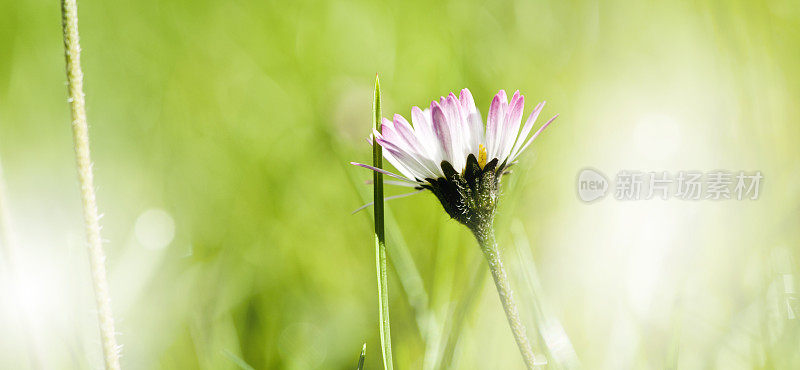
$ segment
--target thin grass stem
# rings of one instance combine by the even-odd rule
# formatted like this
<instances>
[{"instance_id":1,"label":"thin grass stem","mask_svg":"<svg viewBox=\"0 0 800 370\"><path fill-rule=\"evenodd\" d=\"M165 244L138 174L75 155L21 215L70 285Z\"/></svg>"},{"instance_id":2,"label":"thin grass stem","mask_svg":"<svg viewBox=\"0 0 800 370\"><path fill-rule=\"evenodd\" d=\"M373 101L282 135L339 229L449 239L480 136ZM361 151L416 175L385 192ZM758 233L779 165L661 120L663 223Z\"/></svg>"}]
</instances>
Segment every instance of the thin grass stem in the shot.
<instances>
[{"instance_id":1,"label":"thin grass stem","mask_svg":"<svg viewBox=\"0 0 800 370\"><path fill-rule=\"evenodd\" d=\"M380 332L384 370L393 369L391 342L389 310L387 264L384 223L383 175L375 170L373 174L374 216L377 273L379 302L379 310ZM373 109L375 130L381 133L381 119L380 88L377 74L376 76ZM382 149L375 139L373 142L373 167L382 168Z\"/></svg>"},{"instance_id":2,"label":"thin grass stem","mask_svg":"<svg viewBox=\"0 0 800 370\"><path fill-rule=\"evenodd\" d=\"M119 347L116 342L114 321L111 307L109 290L106 276L105 257L102 244L90 153L88 129L83 88L83 76L80 60L80 48L78 25L77 0L62 0L61 6L69 100L72 116L73 137L82 199L84 220L89 246L89 260L99 324L105 367L113 370L120 369L119 356Z\"/></svg>"}]
</instances>

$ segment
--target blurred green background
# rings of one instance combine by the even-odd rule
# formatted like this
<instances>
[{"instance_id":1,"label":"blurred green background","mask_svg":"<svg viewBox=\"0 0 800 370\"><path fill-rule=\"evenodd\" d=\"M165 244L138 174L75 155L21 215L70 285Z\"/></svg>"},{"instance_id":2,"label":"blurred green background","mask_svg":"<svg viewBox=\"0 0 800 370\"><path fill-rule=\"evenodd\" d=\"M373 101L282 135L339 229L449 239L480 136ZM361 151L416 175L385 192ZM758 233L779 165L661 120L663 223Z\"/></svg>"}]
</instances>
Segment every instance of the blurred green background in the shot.
<instances>
[{"instance_id":1,"label":"blurred green background","mask_svg":"<svg viewBox=\"0 0 800 370\"><path fill-rule=\"evenodd\" d=\"M371 196L370 172L346 164L372 158L368 145L374 73L381 74L384 116L396 112L408 116L411 107L468 86L484 115L497 89L519 90L528 97L526 116L536 101L548 100L543 116L562 115L528 151L506 183L497 222L499 238L532 337L553 368L793 368L800 366L797 290L800 87L800 6L793 0L424 2L314 1L116 1L80 0L80 27L92 149L114 309L125 369L232 369L245 363L257 369L354 369L362 342L367 342L367 369L380 368L374 253L369 212L349 214ZM6 278L0 293L0 368L26 368L29 360L23 332L31 332L45 368L101 368L102 362L90 283L69 122L58 2L0 0L0 149L22 276L21 294L13 294ZM449 220L431 194L390 202L389 242L392 333L397 368L521 369L522 363L475 242L466 229ZM764 174L760 199L753 201L659 201L581 203L575 193L575 175L588 165L612 178L618 171L759 170ZM32 328L23 328L13 314L16 301L32 319Z\"/></svg>"}]
</instances>

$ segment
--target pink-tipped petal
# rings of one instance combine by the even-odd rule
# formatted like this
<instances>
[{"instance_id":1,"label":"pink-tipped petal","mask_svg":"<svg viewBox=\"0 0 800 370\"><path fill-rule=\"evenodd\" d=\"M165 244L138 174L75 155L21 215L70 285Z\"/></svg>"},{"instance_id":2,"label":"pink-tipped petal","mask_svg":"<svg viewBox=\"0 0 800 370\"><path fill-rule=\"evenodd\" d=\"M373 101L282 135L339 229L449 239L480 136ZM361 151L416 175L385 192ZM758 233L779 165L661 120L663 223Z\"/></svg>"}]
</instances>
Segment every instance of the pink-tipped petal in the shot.
<instances>
[{"instance_id":1,"label":"pink-tipped petal","mask_svg":"<svg viewBox=\"0 0 800 370\"><path fill-rule=\"evenodd\" d=\"M559 115L557 114L548 121L540 128L535 133L516 154L516 156L511 160L513 161L517 157L535 140L538 135L556 119Z\"/></svg>"},{"instance_id":2,"label":"pink-tipped petal","mask_svg":"<svg viewBox=\"0 0 800 370\"><path fill-rule=\"evenodd\" d=\"M376 142L383 148L382 152L384 159L390 163L401 175L410 180L415 181L427 177L421 173L425 171L420 171L417 161L407 152L399 148L392 143L387 141L382 138L376 138Z\"/></svg>"},{"instance_id":3,"label":"pink-tipped petal","mask_svg":"<svg viewBox=\"0 0 800 370\"><path fill-rule=\"evenodd\" d=\"M351 165L353 165L369 169L373 171L381 173L392 177L397 179L411 183L419 183L418 181L412 180L393 173L386 170L377 168L373 166L356 162L350 162Z\"/></svg>"},{"instance_id":4,"label":"pink-tipped petal","mask_svg":"<svg viewBox=\"0 0 800 370\"><path fill-rule=\"evenodd\" d=\"M419 184L405 182L401 181L389 180L384 179L384 184L385 184L404 187L409 187L413 188L419 186ZM374 183L375 182L371 180L367 180L363 183L370 185Z\"/></svg>"},{"instance_id":5,"label":"pink-tipped petal","mask_svg":"<svg viewBox=\"0 0 800 370\"><path fill-rule=\"evenodd\" d=\"M494 158L499 138L499 131L504 121L505 117L506 108L508 104L505 92L504 90L500 90L495 96L492 101L487 118L486 135L486 148L490 159Z\"/></svg>"},{"instance_id":6,"label":"pink-tipped petal","mask_svg":"<svg viewBox=\"0 0 800 370\"><path fill-rule=\"evenodd\" d=\"M401 126L405 127L410 131L412 128L411 124L401 115L396 113L393 117L395 127Z\"/></svg>"},{"instance_id":7,"label":"pink-tipped petal","mask_svg":"<svg viewBox=\"0 0 800 370\"><path fill-rule=\"evenodd\" d=\"M431 112L433 131L441 147L443 156L442 160L446 160L452 164L453 160L453 152L451 134L449 127L449 124L441 107L435 100L431 105Z\"/></svg>"},{"instance_id":8,"label":"pink-tipped petal","mask_svg":"<svg viewBox=\"0 0 800 370\"><path fill-rule=\"evenodd\" d=\"M375 129L373 127L372 132L372 136L375 137L379 138L383 138L383 134L379 132ZM382 127L383 129L383 126Z\"/></svg>"},{"instance_id":9,"label":"pink-tipped petal","mask_svg":"<svg viewBox=\"0 0 800 370\"><path fill-rule=\"evenodd\" d=\"M433 167L429 162L429 165L424 164L416 153L411 153L398 146L391 142L380 139L376 139L379 144L387 151L404 167L410 172L413 178L418 178L422 179L430 177L437 177L429 167ZM400 170L400 168L393 162L392 164Z\"/></svg>"},{"instance_id":10,"label":"pink-tipped petal","mask_svg":"<svg viewBox=\"0 0 800 370\"><path fill-rule=\"evenodd\" d=\"M394 136L392 135L393 131L393 123L389 120L387 118L383 117L381 123L381 130L382 131L378 132L374 129L373 130L373 134L377 137L381 138L385 138L388 132L389 137Z\"/></svg>"},{"instance_id":11,"label":"pink-tipped petal","mask_svg":"<svg viewBox=\"0 0 800 370\"><path fill-rule=\"evenodd\" d=\"M424 126L428 124L426 116L422 110L418 107L417 106L413 106L411 111L411 115L414 128L418 130L419 126Z\"/></svg>"},{"instance_id":12,"label":"pink-tipped petal","mask_svg":"<svg viewBox=\"0 0 800 370\"><path fill-rule=\"evenodd\" d=\"M412 109L412 117L414 132L420 144L422 145L427 157L433 161L439 163L442 157L440 146L436 137L433 131L431 120L430 110L428 108L424 111L418 107L414 106Z\"/></svg>"},{"instance_id":13,"label":"pink-tipped petal","mask_svg":"<svg viewBox=\"0 0 800 370\"><path fill-rule=\"evenodd\" d=\"M393 122L387 118L386 117L382 117L381 121L382 123L382 128L385 127L390 126L388 127L393 127Z\"/></svg>"},{"instance_id":14,"label":"pink-tipped petal","mask_svg":"<svg viewBox=\"0 0 800 370\"><path fill-rule=\"evenodd\" d=\"M477 111L472 94L467 88L463 88L460 93L459 98L463 112L468 115L473 113Z\"/></svg>"},{"instance_id":15,"label":"pink-tipped petal","mask_svg":"<svg viewBox=\"0 0 800 370\"><path fill-rule=\"evenodd\" d=\"M528 135L532 129L535 122L546 103L547 102L540 102L534 109L531 113L518 137L517 136L516 142L511 152L511 157L515 157L524 143L525 143Z\"/></svg>"},{"instance_id":16,"label":"pink-tipped petal","mask_svg":"<svg viewBox=\"0 0 800 370\"><path fill-rule=\"evenodd\" d=\"M524 107L524 96L520 95L519 91L516 91L511 100L508 106L508 109L506 113L505 119L501 128L504 134L509 132L509 131L513 126L514 121L521 121L522 114ZM514 132L515 135L518 132Z\"/></svg>"},{"instance_id":17,"label":"pink-tipped petal","mask_svg":"<svg viewBox=\"0 0 800 370\"><path fill-rule=\"evenodd\" d=\"M399 171L401 175L415 182L419 177L415 172L408 168L404 161L399 159L394 155L392 151L387 149L385 145L381 145L384 149L382 154L385 160L387 161Z\"/></svg>"},{"instance_id":18,"label":"pink-tipped petal","mask_svg":"<svg viewBox=\"0 0 800 370\"><path fill-rule=\"evenodd\" d=\"M446 108L451 117L456 120L459 125L462 123L463 118L461 105L459 100L454 93L450 93L446 100Z\"/></svg>"},{"instance_id":19,"label":"pink-tipped petal","mask_svg":"<svg viewBox=\"0 0 800 370\"><path fill-rule=\"evenodd\" d=\"M519 132L522 117L524 109L524 97L517 91L511 101L502 132L500 144L497 155L501 162L505 160L509 155Z\"/></svg>"},{"instance_id":20,"label":"pink-tipped petal","mask_svg":"<svg viewBox=\"0 0 800 370\"><path fill-rule=\"evenodd\" d=\"M464 138L464 131L468 130L466 118L461 111L460 103L457 97L451 92L446 99L448 119L451 135L454 162L451 162L455 169L462 170L466 163L466 159L467 153L465 149L466 144Z\"/></svg>"},{"instance_id":21,"label":"pink-tipped petal","mask_svg":"<svg viewBox=\"0 0 800 370\"><path fill-rule=\"evenodd\" d=\"M405 151L414 151L397 132L393 126L388 125L384 124L382 128L382 132L378 142L381 143L381 140L389 142Z\"/></svg>"},{"instance_id":22,"label":"pink-tipped petal","mask_svg":"<svg viewBox=\"0 0 800 370\"><path fill-rule=\"evenodd\" d=\"M367 165L352 163L410 183L412 187L425 182L421 179L442 177L441 161L447 161L457 170L461 171L465 167L467 155L485 153L487 160L497 159L503 162L513 162L557 116L546 123L529 137L545 103L538 104L522 126L525 98L518 90L509 98L504 90L499 90L491 102L485 126L476 107L472 94L468 89L462 89L458 95L451 93L431 102L429 109L411 108L411 119L413 125L401 115L396 114L390 118L382 118L380 130L374 130L368 141L371 145L378 144L383 148L383 156L401 175Z\"/></svg>"},{"instance_id":23,"label":"pink-tipped petal","mask_svg":"<svg viewBox=\"0 0 800 370\"><path fill-rule=\"evenodd\" d=\"M408 145L411 149L420 154L425 153L424 149L415 135L412 127L405 119L405 118L398 114L395 114L394 119L394 129L399 135Z\"/></svg>"},{"instance_id":24,"label":"pink-tipped petal","mask_svg":"<svg viewBox=\"0 0 800 370\"><path fill-rule=\"evenodd\" d=\"M418 140L410 131L406 133L406 127L397 121L390 123L389 125L384 122L383 126L382 139L391 143L405 151L413 155L423 154L423 148L418 144Z\"/></svg>"},{"instance_id":25,"label":"pink-tipped petal","mask_svg":"<svg viewBox=\"0 0 800 370\"><path fill-rule=\"evenodd\" d=\"M500 98L501 101L506 103L508 102L507 95L505 91L506 90L500 89L496 95L496 96Z\"/></svg>"},{"instance_id":26,"label":"pink-tipped petal","mask_svg":"<svg viewBox=\"0 0 800 370\"><path fill-rule=\"evenodd\" d=\"M514 94L513 94L511 99L509 105L513 105L517 100L521 98L522 95L520 94L519 90L516 90Z\"/></svg>"},{"instance_id":27,"label":"pink-tipped petal","mask_svg":"<svg viewBox=\"0 0 800 370\"><path fill-rule=\"evenodd\" d=\"M531 138L531 140L533 140L540 135L540 133L550 125L559 115L560 114L556 114L549 120L540 128L537 130Z\"/></svg>"}]
</instances>

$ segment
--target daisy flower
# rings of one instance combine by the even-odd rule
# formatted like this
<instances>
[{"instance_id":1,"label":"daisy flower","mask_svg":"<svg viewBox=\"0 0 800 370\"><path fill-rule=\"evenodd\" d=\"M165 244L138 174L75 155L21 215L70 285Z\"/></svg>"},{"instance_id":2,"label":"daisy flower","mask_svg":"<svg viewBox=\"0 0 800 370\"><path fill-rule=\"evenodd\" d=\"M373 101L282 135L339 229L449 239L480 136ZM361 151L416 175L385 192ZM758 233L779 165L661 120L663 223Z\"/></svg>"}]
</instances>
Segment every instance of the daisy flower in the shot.
<instances>
[{"instance_id":1,"label":"daisy flower","mask_svg":"<svg viewBox=\"0 0 800 370\"><path fill-rule=\"evenodd\" d=\"M491 102L485 127L469 90L464 88L457 97L452 93L431 103L429 109L411 108L411 124L401 115L395 114L392 120L383 118L380 130L373 130L369 143L377 142L382 148L383 157L395 167L399 174L361 163L351 163L398 179L387 183L416 187L420 191L429 190L438 198L447 213L472 231L485 256L508 321L526 366L531 370L544 363L536 360L521 320L494 235L493 222L499 195L500 180L521 154L558 115L554 116L530 136L536 120L544 107L544 101L535 107L523 126L524 96L516 91L509 102L505 91L500 90Z\"/></svg>"},{"instance_id":2,"label":"daisy flower","mask_svg":"<svg viewBox=\"0 0 800 370\"><path fill-rule=\"evenodd\" d=\"M495 95L491 103L485 127L469 90L464 88L457 97L454 93L431 102L430 107L423 110L416 106L411 109L411 123L399 114L395 114L392 121L383 117L381 131L374 130L369 141L376 140L383 149L383 157L395 167L400 174L394 173L365 164L353 162L351 164L377 171L400 180L391 184L408 186L434 193L450 216L473 230L492 219L496 208L499 184L502 176L515 162L520 155L557 116L553 117L531 135L535 122L544 106L544 102L538 104L531 112L523 127L522 122L525 97L516 91L509 102L505 91L501 90Z\"/></svg>"}]
</instances>

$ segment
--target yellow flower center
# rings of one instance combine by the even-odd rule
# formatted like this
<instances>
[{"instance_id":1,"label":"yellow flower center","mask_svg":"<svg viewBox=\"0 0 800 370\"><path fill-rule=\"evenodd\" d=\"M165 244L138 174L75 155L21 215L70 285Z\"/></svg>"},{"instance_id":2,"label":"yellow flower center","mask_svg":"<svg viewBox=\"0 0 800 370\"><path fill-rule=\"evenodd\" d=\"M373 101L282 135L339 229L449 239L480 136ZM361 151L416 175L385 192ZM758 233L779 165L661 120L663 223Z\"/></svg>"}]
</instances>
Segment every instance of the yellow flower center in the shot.
<instances>
[{"instance_id":1,"label":"yellow flower center","mask_svg":"<svg viewBox=\"0 0 800 370\"><path fill-rule=\"evenodd\" d=\"M486 164L487 160L487 153L485 147L481 144L479 144L479 154L477 160L479 165L482 170Z\"/></svg>"}]
</instances>

